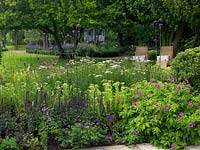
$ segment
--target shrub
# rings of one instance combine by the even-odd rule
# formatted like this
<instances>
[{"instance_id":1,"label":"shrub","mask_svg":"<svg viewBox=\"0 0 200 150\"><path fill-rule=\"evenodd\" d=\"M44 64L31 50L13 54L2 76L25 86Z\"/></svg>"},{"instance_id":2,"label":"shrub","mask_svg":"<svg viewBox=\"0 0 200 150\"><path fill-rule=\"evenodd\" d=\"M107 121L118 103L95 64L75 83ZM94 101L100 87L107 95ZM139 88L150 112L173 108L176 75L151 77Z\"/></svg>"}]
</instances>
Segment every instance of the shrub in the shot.
<instances>
[{"instance_id":1,"label":"shrub","mask_svg":"<svg viewBox=\"0 0 200 150\"><path fill-rule=\"evenodd\" d=\"M11 138L5 137L7 138L3 139L0 145L0 149L3 150L19 150L19 148L16 142L15 138Z\"/></svg>"},{"instance_id":2,"label":"shrub","mask_svg":"<svg viewBox=\"0 0 200 150\"><path fill-rule=\"evenodd\" d=\"M194 97L191 95L190 90L186 84L182 83L176 84L172 82L159 83L153 82L149 82L143 81L143 82L132 85L129 92L126 94L130 96L126 100L123 106L124 107L120 113L120 115L122 118L121 125L123 128L123 134L124 140L128 142L129 144L145 142L149 142L155 145L165 148L175 147L175 149L181 149L187 145L195 145L200 144L199 138L200 138L199 124L200 102L199 100L200 96Z\"/></svg>"},{"instance_id":3,"label":"shrub","mask_svg":"<svg viewBox=\"0 0 200 150\"><path fill-rule=\"evenodd\" d=\"M58 133L57 139L60 143L61 147L75 148L76 149L82 147L95 146L97 145L106 138L105 133L99 125L98 127L98 124L94 122L90 122L80 123L80 122L70 127L72 128L68 129L61 129Z\"/></svg>"},{"instance_id":4,"label":"shrub","mask_svg":"<svg viewBox=\"0 0 200 150\"><path fill-rule=\"evenodd\" d=\"M177 55L174 60L172 64L172 68L174 71L176 77L179 78L183 78L187 77L189 81L194 88L198 90L200 90L200 47L196 47L196 48L187 49L187 50L178 54Z\"/></svg>"},{"instance_id":5,"label":"shrub","mask_svg":"<svg viewBox=\"0 0 200 150\"><path fill-rule=\"evenodd\" d=\"M154 61L156 61L157 57L157 51L155 50L150 50L152 51L148 51L148 54L149 58L147 59Z\"/></svg>"}]
</instances>

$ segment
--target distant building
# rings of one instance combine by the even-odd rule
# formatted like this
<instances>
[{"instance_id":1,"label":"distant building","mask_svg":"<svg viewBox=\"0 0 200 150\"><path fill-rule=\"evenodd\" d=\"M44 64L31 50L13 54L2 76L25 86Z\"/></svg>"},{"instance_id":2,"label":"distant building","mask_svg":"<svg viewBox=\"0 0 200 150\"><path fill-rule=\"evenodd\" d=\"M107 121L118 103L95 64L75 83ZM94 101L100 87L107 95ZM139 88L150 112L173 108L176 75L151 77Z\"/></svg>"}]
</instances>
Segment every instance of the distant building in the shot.
<instances>
[{"instance_id":1,"label":"distant building","mask_svg":"<svg viewBox=\"0 0 200 150\"><path fill-rule=\"evenodd\" d=\"M84 31L84 42L90 43L93 42L104 42L105 40L105 30L100 29L98 30L91 29L87 29L85 30Z\"/></svg>"}]
</instances>

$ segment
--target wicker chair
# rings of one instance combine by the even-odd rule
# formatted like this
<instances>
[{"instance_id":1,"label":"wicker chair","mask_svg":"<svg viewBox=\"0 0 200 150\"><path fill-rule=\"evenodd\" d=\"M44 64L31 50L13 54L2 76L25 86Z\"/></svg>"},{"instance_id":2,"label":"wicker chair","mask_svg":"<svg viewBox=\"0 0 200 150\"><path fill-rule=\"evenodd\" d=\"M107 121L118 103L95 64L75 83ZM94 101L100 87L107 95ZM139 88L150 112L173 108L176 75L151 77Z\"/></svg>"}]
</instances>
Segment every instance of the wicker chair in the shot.
<instances>
[{"instance_id":1,"label":"wicker chair","mask_svg":"<svg viewBox=\"0 0 200 150\"><path fill-rule=\"evenodd\" d=\"M135 60L139 62L146 62L144 61L148 60L148 47L146 46L137 46L136 49L135 56L133 56L133 60Z\"/></svg>"},{"instance_id":2,"label":"wicker chair","mask_svg":"<svg viewBox=\"0 0 200 150\"><path fill-rule=\"evenodd\" d=\"M171 64L173 57L173 55L174 51L173 46L162 46L160 50L160 56L157 56L157 64L158 64L162 67L160 68L165 68Z\"/></svg>"}]
</instances>

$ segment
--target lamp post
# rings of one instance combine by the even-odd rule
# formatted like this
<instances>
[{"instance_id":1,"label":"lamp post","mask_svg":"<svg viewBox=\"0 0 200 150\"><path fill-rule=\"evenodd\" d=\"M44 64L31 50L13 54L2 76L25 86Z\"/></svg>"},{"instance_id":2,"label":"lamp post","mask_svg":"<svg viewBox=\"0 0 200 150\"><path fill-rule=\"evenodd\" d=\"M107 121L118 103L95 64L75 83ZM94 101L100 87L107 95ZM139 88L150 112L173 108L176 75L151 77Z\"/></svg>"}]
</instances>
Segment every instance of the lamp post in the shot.
<instances>
[{"instance_id":1,"label":"lamp post","mask_svg":"<svg viewBox=\"0 0 200 150\"><path fill-rule=\"evenodd\" d=\"M153 23L155 30L155 40L154 38L156 48L157 54L159 53L158 46L158 38L159 40L159 47L163 46L162 45L162 28L163 24L162 19L158 19L160 20L155 20ZM160 59L159 62L161 66L161 55L159 59ZM159 28L159 33L158 35L158 30L155 28Z\"/></svg>"}]
</instances>

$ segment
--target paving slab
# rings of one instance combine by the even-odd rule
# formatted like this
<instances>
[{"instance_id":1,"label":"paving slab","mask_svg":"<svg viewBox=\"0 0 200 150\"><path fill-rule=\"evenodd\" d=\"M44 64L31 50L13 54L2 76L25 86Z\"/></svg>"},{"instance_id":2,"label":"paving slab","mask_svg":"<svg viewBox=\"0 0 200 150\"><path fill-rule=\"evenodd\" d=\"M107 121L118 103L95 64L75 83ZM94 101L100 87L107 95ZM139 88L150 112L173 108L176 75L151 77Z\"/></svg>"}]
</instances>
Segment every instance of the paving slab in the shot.
<instances>
[{"instance_id":1,"label":"paving slab","mask_svg":"<svg viewBox=\"0 0 200 150\"><path fill-rule=\"evenodd\" d=\"M109 146L95 147L83 149L78 149L81 150L132 150L132 148L127 147L129 146L122 145L118 145L116 146ZM138 150L140 149L136 149L134 150Z\"/></svg>"},{"instance_id":2,"label":"paving slab","mask_svg":"<svg viewBox=\"0 0 200 150\"><path fill-rule=\"evenodd\" d=\"M199 146L195 146L191 145L193 146L188 146L187 145L186 150L200 150L200 144Z\"/></svg>"},{"instance_id":3,"label":"paving slab","mask_svg":"<svg viewBox=\"0 0 200 150\"><path fill-rule=\"evenodd\" d=\"M139 144L135 145L140 149L138 150L163 150L165 149L158 148L150 144L146 143L141 143L143 144Z\"/></svg>"}]
</instances>

